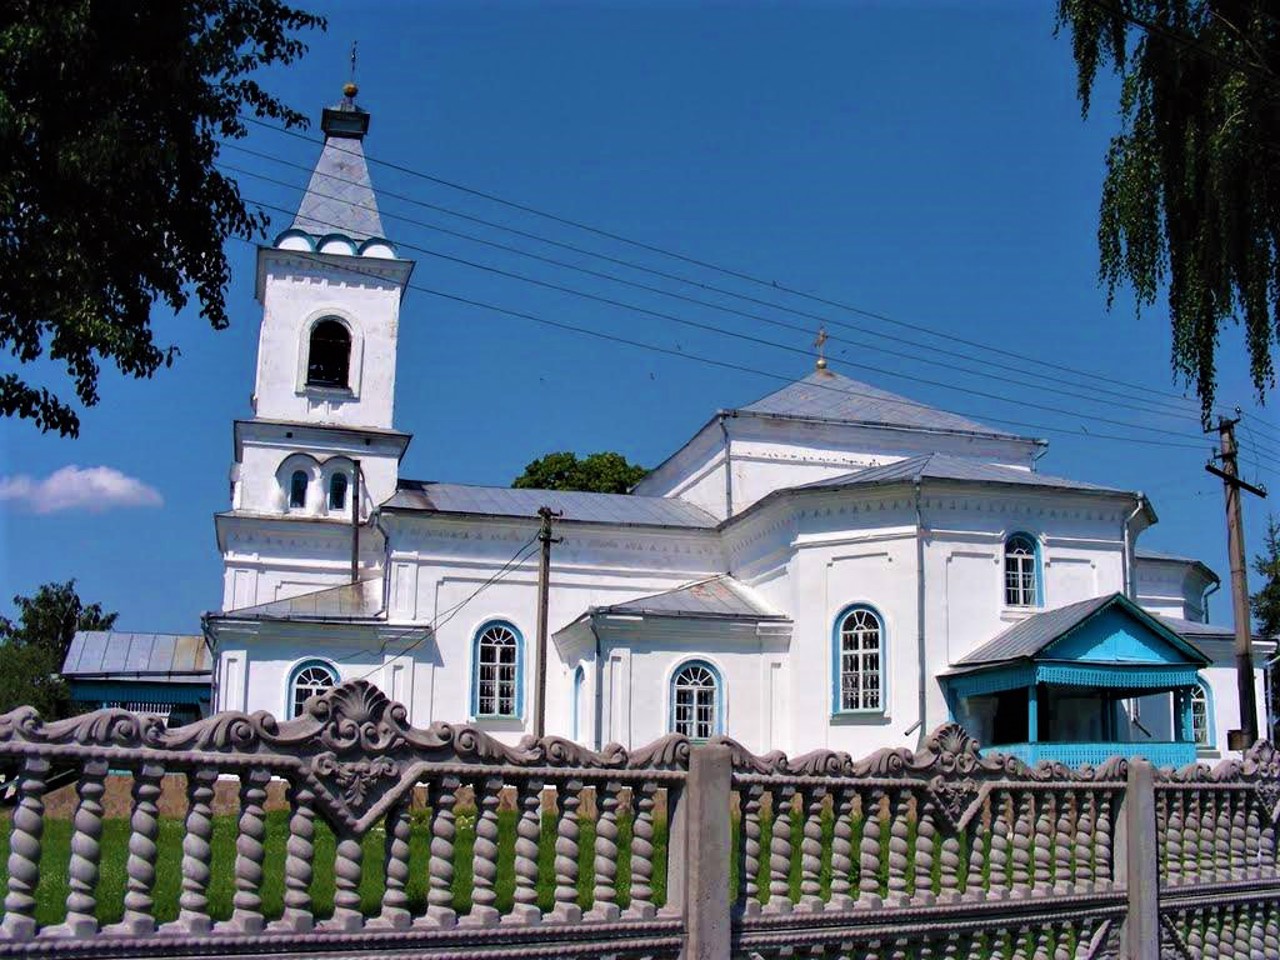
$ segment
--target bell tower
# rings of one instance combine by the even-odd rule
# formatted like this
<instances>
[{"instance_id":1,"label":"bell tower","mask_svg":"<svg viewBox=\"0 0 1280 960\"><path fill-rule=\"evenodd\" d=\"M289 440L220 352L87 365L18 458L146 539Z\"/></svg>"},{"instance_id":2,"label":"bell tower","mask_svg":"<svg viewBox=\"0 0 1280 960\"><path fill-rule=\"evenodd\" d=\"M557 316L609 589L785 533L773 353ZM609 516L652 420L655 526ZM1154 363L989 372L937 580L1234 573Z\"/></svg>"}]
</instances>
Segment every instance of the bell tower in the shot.
<instances>
[{"instance_id":1,"label":"bell tower","mask_svg":"<svg viewBox=\"0 0 1280 960\"><path fill-rule=\"evenodd\" d=\"M232 510L217 517L219 539L227 569L224 610L279 599L280 590L269 570L260 569L250 590L234 545L265 526L306 524L308 540L334 540L332 583L371 575L380 561L367 520L373 510L395 492L399 462L410 439L393 425L399 313L414 262L399 258L392 242L386 239L363 148L371 116L356 103L357 86L347 83L341 102L322 111L324 144L292 223L268 246L258 248L255 295L263 306L251 418L235 422L235 462L232 468ZM368 551L368 563L351 559L352 540ZM328 549L320 549L317 569L329 569ZM353 535L363 526L364 538Z\"/></svg>"}]
</instances>

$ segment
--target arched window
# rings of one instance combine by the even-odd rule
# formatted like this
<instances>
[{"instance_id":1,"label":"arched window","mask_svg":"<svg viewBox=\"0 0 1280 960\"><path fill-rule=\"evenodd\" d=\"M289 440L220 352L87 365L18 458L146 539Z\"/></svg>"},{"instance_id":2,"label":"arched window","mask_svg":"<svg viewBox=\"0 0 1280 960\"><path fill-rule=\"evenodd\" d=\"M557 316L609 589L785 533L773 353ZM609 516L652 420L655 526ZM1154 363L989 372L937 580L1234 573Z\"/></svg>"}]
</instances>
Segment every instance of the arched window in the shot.
<instances>
[{"instance_id":1,"label":"arched window","mask_svg":"<svg viewBox=\"0 0 1280 960\"><path fill-rule=\"evenodd\" d=\"M494 622L484 626L476 636L475 644L472 713L478 717L516 717L520 715L522 704L521 675L523 642L520 633L511 625L504 622Z\"/></svg>"},{"instance_id":2,"label":"arched window","mask_svg":"<svg viewBox=\"0 0 1280 960\"><path fill-rule=\"evenodd\" d=\"M693 740L705 740L722 732L722 707L719 675L711 665L701 661L691 661L680 667L673 676L671 682L671 707L670 728L672 732L686 736Z\"/></svg>"},{"instance_id":3,"label":"arched window","mask_svg":"<svg viewBox=\"0 0 1280 960\"><path fill-rule=\"evenodd\" d=\"M1199 747L1210 747L1214 746L1212 723L1211 697L1206 684L1199 680L1191 692L1191 714L1193 742Z\"/></svg>"},{"instance_id":4,"label":"arched window","mask_svg":"<svg viewBox=\"0 0 1280 960\"><path fill-rule=\"evenodd\" d=\"M347 502L348 479L345 473L337 472L331 476L329 488L329 510L345 510Z\"/></svg>"},{"instance_id":5,"label":"arched window","mask_svg":"<svg viewBox=\"0 0 1280 960\"><path fill-rule=\"evenodd\" d=\"M836 712L882 712L884 708L884 628L879 615L869 607L857 606L846 611L837 621L835 643L836 667L836 687L834 708Z\"/></svg>"},{"instance_id":6,"label":"arched window","mask_svg":"<svg viewBox=\"0 0 1280 960\"><path fill-rule=\"evenodd\" d=\"M316 324L311 331L307 367L307 385L313 386L346 388L349 384L349 373L351 346L351 336L345 326L336 320L326 319Z\"/></svg>"},{"instance_id":7,"label":"arched window","mask_svg":"<svg viewBox=\"0 0 1280 960\"><path fill-rule=\"evenodd\" d=\"M337 684L337 674L330 666L320 661L308 661L295 668L290 685L290 717L296 717L302 714L304 704L310 697L324 692Z\"/></svg>"},{"instance_id":8,"label":"arched window","mask_svg":"<svg viewBox=\"0 0 1280 960\"><path fill-rule=\"evenodd\" d=\"M308 473L303 470L296 470L292 473L290 482L289 503L290 508L304 508L306 504L307 490L309 479Z\"/></svg>"},{"instance_id":9,"label":"arched window","mask_svg":"<svg viewBox=\"0 0 1280 960\"><path fill-rule=\"evenodd\" d=\"M1016 534L1009 537L1005 544L1004 560L1005 582L1005 603L1009 606L1035 606L1039 603L1038 564L1037 548L1034 540L1026 534Z\"/></svg>"}]
</instances>

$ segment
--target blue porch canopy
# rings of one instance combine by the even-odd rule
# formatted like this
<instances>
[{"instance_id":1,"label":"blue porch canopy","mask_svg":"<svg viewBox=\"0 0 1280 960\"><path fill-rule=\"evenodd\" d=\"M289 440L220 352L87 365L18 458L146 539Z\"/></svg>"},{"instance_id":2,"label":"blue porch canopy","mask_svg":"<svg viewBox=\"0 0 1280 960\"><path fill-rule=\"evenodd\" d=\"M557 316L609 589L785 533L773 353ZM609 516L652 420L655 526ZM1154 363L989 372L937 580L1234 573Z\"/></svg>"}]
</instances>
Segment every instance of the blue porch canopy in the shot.
<instances>
[{"instance_id":1,"label":"blue porch canopy","mask_svg":"<svg viewBox=\"0 0 1280 960\"><path fill-rule=\"evenodd\" d=\"M1196 759L1190 697L1197 684L1197 672L1212 662L1205 654L1119 592L1029 616L960 660L952 671L941 678L954 717L973 726L979 713L991 714L994 731L970 731L996 749L1021 756L1024 760L1053 759L1071 763L1096 762L1115 754L1145 755L1158 764L1182 764ZM1114 718L1114 703L1119 700L1168 692L1173 696L1174 740L1168 741L1125 742L1120 738ZM1072 718L1053 718L1052 710L1081 710L1091 696L1098 707L1099 735L1086 741L1054 735ZM1000 743L1011 729L1025 730L1025 739ZM1025 717L1010 718L1010 712L1022 710L1025 696Z\"/></svg>"}]
</instances>

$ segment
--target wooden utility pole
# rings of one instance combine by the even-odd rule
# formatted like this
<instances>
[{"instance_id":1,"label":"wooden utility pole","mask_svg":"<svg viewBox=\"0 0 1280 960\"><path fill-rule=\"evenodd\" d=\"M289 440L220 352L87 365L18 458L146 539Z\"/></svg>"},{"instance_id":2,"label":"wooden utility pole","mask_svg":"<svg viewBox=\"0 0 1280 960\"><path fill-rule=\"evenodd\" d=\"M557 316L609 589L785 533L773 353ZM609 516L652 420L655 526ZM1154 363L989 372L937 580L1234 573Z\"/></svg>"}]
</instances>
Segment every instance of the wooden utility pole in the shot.
<instances>
[{"instance_id":1,"label":"wooden utility pole","mask_svg":"<svg viewBox=\"0 0 1280 960\"><path fill-rule=\"evenodd\" d=\"M538 586L538 607L536 649L537 671L534 728L534 736L538 738L545 736L546 669L548 649L548 621L550 554L552 544L561 540L552 536L552 520L562 515L544 505L537 512L542 521L538 536L541 546Z\"/></svg>"},{"instance_id":2,"label":"wooden utility pole","mask_svg":"<svg viewBox=\"0 0 1280 960\"><path fill-rule=\"evenodd\" d=\"M1260 497L1266 498L1266 490L1241 480L1238 475L1238 451L1234 429L1239 420L1220 417L1217 429L1221 438L1220 469L1210 461L1205 470L1223 479L1226 512L1234 621L1234 651L1237 674L1238 699L1240 710L1240 729L1228 731L1228 748L1234 750L1246 750L1258 740L1258 729L1252 651L1252 633L1240 491L1246 490Z\"/></svg>"}]
</instances>

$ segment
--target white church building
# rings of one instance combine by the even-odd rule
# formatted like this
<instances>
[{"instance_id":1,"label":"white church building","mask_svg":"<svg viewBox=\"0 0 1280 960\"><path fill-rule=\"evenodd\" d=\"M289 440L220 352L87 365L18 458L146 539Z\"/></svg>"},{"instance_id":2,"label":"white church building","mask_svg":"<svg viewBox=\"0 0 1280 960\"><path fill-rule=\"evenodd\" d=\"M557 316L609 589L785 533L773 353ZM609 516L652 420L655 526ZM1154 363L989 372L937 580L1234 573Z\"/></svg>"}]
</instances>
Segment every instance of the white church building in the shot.
<instances>
[{"instance_id":1,"label":"white church building","mask_svg":"<svg viewBox=\"0 0 1280 960\"><path fill-rule=\"evenodd\" d=\"M367 677L408 708L412 723L469 722L511 742L533 730L537 694L538 508L556 510L549 582L545 731L592 745L639 746L673 730L697 739L725 733L757 751L832 748L862 755L882 746L913 746L934 727L956 718L984 743L1033 759L1092 762L1119 751L1174 765L1225 752L1227 730L1239 725L1230 633L1207 625L1205 598L1219 579L1199 561L1144 551L1139 542L1158 517L1143 494L1044 475L1036 467L1046 442L997 430L841 376L825 367L746 406L719 412L626 495L542 491L418 481L399 475L410 438L394 415L399 312L413 266L384 234L362 148L370 117L348 98L323 114L325 145L292 226L257 254L257 292L263 311L251 418L235 421L231 508L215 516L226 581L221 612L206 614L204 626L216 654L214 701L218 708L294 714L308 695L344 680Z\"/></svg>"}]
</instances>

